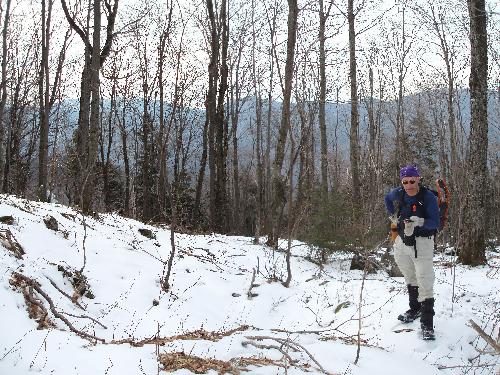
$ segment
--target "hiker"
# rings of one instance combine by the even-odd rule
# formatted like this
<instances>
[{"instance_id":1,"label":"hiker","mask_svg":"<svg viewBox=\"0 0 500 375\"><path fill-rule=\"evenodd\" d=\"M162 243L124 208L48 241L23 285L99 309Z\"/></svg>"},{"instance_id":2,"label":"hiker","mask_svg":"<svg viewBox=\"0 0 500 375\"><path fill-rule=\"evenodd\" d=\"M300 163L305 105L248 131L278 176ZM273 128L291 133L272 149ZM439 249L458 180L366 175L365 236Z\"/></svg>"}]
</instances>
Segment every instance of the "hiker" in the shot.
<instances>
[{"instance_id":1,"label":"hiker","mask_svg":"<svg viewBox=\"0 0 500 375\"><path fill-rule=\"evenodd\" d=\"M403 275L408 289L410 309L397 317L404 323L409 323L420 317L422 333L422 338L426 340L434 340L433 318L434 314L434 300L433 287L434 281L433 254L435 237L440 221L440 215L436 196L428 189L420 184L420 175L416 166L410 165L401 168L399 175L402 186L392 189L385 197L385 204L388 212L392 217L393 223L397 224L397 236L394 242L394 258Z\"/></svg>"}]
</instances>

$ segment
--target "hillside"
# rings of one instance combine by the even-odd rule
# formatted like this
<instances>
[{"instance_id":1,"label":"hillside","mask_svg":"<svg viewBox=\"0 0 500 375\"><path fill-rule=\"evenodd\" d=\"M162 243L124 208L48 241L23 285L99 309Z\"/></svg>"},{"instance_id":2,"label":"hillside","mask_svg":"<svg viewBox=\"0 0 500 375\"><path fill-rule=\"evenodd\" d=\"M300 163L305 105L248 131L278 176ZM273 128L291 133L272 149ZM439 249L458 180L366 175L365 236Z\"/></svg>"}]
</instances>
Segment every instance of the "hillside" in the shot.
<instances>
[{"instance_id":1,"label":"hillside","mask_svg":"<svg viewBox=\"0 0 500 375\"><path fill-rule=\"evenodd\" d=\"M500 370L499 355L486 354L493 350L467 323L471 318L489 335L498 340L500 317L500 249L488 253L489 266L471 268L453 264L456 258L446 255L436 256L436 342L424 342L419 337L418 323L397 324L396 315L407 308L404 279L389 277L383 272L367 275L363 287L361 311L362 320L360 358L356 365L359 305L363 271L349 271L351 255L344 253L334 254L322 270L308 259L314 249L295 241L292 248L292 284L288 289L274 279L285 274L284 254L253 243L251 238L216 235L175 235L176 250L169 293L161 292L160 282L170 251L170 231L111 214L86 217L66 206L25 201L12 196L0 195L0 216L8 216L0 228L0 374L149 374L165 373L163 369L176 370L176 374L206 373L293 374L441 374L495 374ZM75 279L85 260L84 278ZM57 223L57 230L48 229L44 219L50 224ZM143 235L148 228L153 238Z\"/></svg>"}]
</instances>

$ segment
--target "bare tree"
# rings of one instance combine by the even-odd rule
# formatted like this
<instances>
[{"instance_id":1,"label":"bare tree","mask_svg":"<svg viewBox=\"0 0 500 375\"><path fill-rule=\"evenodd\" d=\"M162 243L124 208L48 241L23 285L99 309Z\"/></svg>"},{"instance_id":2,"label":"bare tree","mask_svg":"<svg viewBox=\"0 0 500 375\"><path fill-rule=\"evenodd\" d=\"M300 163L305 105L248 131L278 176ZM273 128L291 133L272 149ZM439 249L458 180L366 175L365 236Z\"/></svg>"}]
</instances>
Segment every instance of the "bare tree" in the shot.
<instances>
[{"instance_id":1,"label":"bare tree","mask_svg":"<svg viewBox=\"0 0 500 375\"><path fill-rule=\"evenodd\" d=\"M360 185L359 156L359 141L358 137L359 125L359 117L357 85L356 58L356 46L355 42L356 38L355 27L355 18L358 13L354 11L353 0L348 0L348 7L347 16L349 28L349 51L350 69L349 73L351 98L351 115L350 138L350 159L351 167L352 189L352 197L354 212L354 217L357 218L360 214L360 204L361 200Z\"/></svg>"},{"instance_id":2,"label":"bare tree","mask_svg":"<svg viewBox=\"0 0 500 375\"><path fill-rule=\"evenodd\" d=\"M54 81L50 88L49 64L50 42L52 30L51 28L53 0L49 0L47 7L46 0L42 0L41 6L41 58L38 83L39 89L39 103L40 129L38 179L38 198L42 201L46 201L50 198L47 194L48 190L48 157L49 117L57 95L59 85L61 81L62 71L65 59L68 42L71 33L70 29L66 32L64 40L57 62Z\"/></svg>"},{"instance_id":3,"label":"bare tree","mask_svg":"<svg viewBox=\"0 0 500 375\"><path fill-rule=\"evenodd\" d=\"M229 115L231 126L230 135L232 139L233 151L232 155L233 189L232 229L237 232L241 229L241 195L240 180L238 146L238 128L242 107L246 101L246 98L242 98L242 91L244 83L244 76L245 72L242 66L242 59L244 54L244 50L246 46L246 36L247 30L246 19L243 19L235 36L234 58L230 58L229 77L231 83L229 87L229 94L227 99ZM255 70L252 71L255 75Z\"/></svg>"},{"instance_id":4,"label":"bare tree","mask_svg":"<svg viewBox=\"0 0 500 375\"><path fill-rule=\"evenodd\" d=\"M170 37L172 21L173 6L173 2L169 2L168 7L169 9L167 19L167 24L165 29L160 36L160 40L158 48L158 80L160 100L159 107L159 124L158 145L159 153L157 190L158 194L159 211L162 215L166 209L166 203L167 169L167 150L166 150L169 137L169 128L165 130L165 89L164 74L165 50L167 41ZM179 50L179 57L180 55L180 48Z\"/></svg>"},{"instance_id":5,"label":"bare tree","mask_svg":"<svg viewBox=\"0 0 500 375\"><path fill-rule=\"evenodd\" d=\"M278 0L276 0L273 7L273 11L270 16L269 11L266 7L266 13L267 23L269 27L270 46L269 47L269 83L267 103L266 139L266 145L264 159L265 176L264 189L264 201L265 211L269 213L271 211L272 199L272 185L271 162L271 125L273 102L272 94L273 94L275 74L275 61L278 61L274 57L276 54L276 42L277 18L279 11L278 4ZM265 230L269 232L271 230L272 222L272 215L267 214L264 222ZM279 65L276 66L279 72Z\"/></svg>"},{"instance_id":6,"label":"bare tree","mask_svg":"<svg viewBox=\"0 0 500 375\"><path fill-rule=\"evenodd\" d=\"M256 63L256 49L257 37L255 27L255 2L252 0L252 73L254 89L255 103L256 140L256 145L255 150L257 161L256 172L257 180L256 215L255 222L254 241L255 245L259 243L262 225L264 196L264 170L262 152L263 135L262 130L263 121L262 118L262 99L260 83L261 83L260 71L257 70Z\"/></svg>"},{"instance_id":7,"label":"bare tree","mask_svg":"<svg viewBox=\"0 0 500 375\"><path fill-rule=\"evenodd\" d=\"M319 49L320 47L319 56L320 90L319 101L319 121L321 149L321 189L325 199L328 194L328 166L327 147L326 116L325 104L326 100L326 55L325 44L326 38L325 34L326 28L326 21L330 14L330 12L333 2L330 3L325 13L324 0L319 0L320 11L319 12Z\"/></svg>"},{"instance_id":8,"label":"bare tree","mask_svg":"<svg viewBox=\"0 0 500 375\"><path fill-rule=\"evenodd\" d=\"M293 80L295 49L297 30L298 10L297 0L288 0L288 8L287 35L288 33L284 81L282 111L274 162L272 172L273 199L271 209L272 224L268 238L268 245L277 247L278 243L280 220L281 211L286 201L285 193L286 195L285 179L282 175L282 170L285 154L285 148L287 136L290 129L290 105Z\"/></svg>"},{"instance_id":9,"label":"bare tree","mask_svg":"<svg viewBox=\"0 0 500 375\"><path fill-rule=\"evenodd\" d=\"M7 0L6 4L4 20L2 31L2 54L1 75L0 90L1 88L0 107L0 176L3 176L4 166L4 159L3 157L4 153L3 149L5 130L5 110L7 99L7 73L8 51L8 29L10 21L10 14L11 0Z\"/></svg>"},{"instance_id":10,"label":"bare tree","mask_svg":"<svg viewBox=\"0 0 500 375\"><path fill-rule=\"evenodd\" d=\"M219 15L219 25L216 21L213 0L206 0L210 33L210 46L209 79L208 90L206 98L206 114L208 121L208 151L210 175L210 225L213 230L226 233L228 225L228 208L226 183L227 173L226 166L227 158L227 120L225 116L224 105L226 92L228 85L228 72L227 57L229 32L226 0L221 0Z\"/></svg>"},{"instance_id":11,"label":"bare tree","mask_svg":"<svg viewBox=\"0 0 500 375\"><path fill-rule=\"evenodd\" d=\"M99 73L102 66L109 54L114 36L114 29L119 0L116 0L112 3L106 0L103 3L106 10L105 14L107 19L106 34L106 39L101 51L101 21L102 15L101 0L94 0L92 4L93 32L91 41L89 28L83 29L77 24L76 16L70 14L66 0L60 0L67 20L71 27L80 37L85 46L85 62L82 74L81 85L77 143L79 165L80 195L81 199L80 204L83 211L88 212L92 211L94 188L94 169L98 153L98 144L100 97L100 82ZM90 24L90 7L87 19Z\"/></svg>"}]
</instances>

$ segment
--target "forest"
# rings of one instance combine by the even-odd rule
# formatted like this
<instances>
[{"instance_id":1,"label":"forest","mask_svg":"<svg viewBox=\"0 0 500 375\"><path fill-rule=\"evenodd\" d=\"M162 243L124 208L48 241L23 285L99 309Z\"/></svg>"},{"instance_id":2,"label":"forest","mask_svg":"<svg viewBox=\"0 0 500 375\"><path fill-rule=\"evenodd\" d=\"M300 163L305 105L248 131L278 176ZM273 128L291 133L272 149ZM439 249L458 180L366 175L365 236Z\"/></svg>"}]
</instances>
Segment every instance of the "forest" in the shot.
<instances>
[{"instance_id":1,"label":"forest","mask_svg":"<svg viewBox=\"0 0 500 375\"><path fill-rule=\"evenodd\" d=\"M449 223L438 240L457 248L461 263L475 265L485 263L485 251L497 245L500 227L500 5L498 1L430 0L407 1L333 0L211 0L197 1L41 0L36 2L1 0L2 56L0 90L0 189L4 193L42 202L54 202L76 207L86 214L112 212L147 223L166 223L176 232L238 234L259 238L265 235L267 244L276 247L280 238L299 239L323 248L324 255L341 248L355 250L373 248L387 237L389 223L382 199L390 188L399 184L398 168L415 163L430 187L438 177L446 180L451 193Z\"/></svg>"}]
</instances>

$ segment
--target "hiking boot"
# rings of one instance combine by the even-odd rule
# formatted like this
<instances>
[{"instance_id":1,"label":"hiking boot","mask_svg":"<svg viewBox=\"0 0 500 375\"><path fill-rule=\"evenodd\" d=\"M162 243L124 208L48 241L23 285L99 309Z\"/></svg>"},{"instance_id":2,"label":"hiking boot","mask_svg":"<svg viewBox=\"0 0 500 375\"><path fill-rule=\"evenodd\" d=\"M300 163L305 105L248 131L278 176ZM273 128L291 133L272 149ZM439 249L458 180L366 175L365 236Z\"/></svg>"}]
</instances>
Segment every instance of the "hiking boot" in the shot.
<instances>
[{"instance_id":1,"label":"hiking boot","mask_svg":"<svg viewBox=\"0 0 500 375\"><path fill-rule=\"evenodd\" d=\"M419 310L408 309L405 313L399 315L397 319L404 323L410 323L417 319L417 318L421 316L421 312L420 308Z\"/></svg>"},{"instance_id":2,"label":"hiking boot","mask_svg":"<svg viewBox=\"0 0 500 375\"><path fill-rule=\"evenodd\" d=\"M432 326L424 325L426 324L421 323L421 331L422 339L425 340L435 340L435 335L434 330Z\"/></svg>"},{"instance_id":3,"label":"hiking boot","mask_svg":"<svg viewBox=\"0 0 500 375\"><path fill-rule=\"evenodd\" d=\"M420 317L421 313L420 308L421 310L421 304L418 300L418 286L407 285L409 298L409 305L410 309L404 313L399 315L397 319L404 323L408 323L412 322L419 317Z\"/></svg>"},{"instance_id":4,"label":"hiking boot","mask_svg":"<svg viewBox=\"0 0 500 375\"><path fill-rule=\"evenodd\" d=\"M434 330L433 325L433 317L435 313L434 310L434 298L424 300L423 303L422 301L420 323L421 321L422 339L425 340L435 340Z\"/></svg>"}]
</instances>

